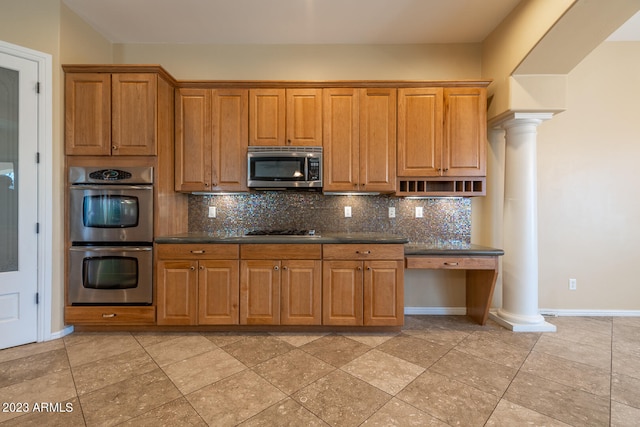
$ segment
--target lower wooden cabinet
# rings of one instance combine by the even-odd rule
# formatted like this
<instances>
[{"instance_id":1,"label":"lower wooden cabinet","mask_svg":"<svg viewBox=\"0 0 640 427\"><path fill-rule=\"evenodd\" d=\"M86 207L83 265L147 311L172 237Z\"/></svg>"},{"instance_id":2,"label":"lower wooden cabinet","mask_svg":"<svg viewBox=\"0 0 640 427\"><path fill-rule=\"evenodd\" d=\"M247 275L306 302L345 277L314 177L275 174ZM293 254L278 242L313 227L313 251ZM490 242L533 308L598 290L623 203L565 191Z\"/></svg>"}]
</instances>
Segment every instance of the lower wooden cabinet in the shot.
<instances>
[{"instance_id":1,"label":"lower wooden cabinet","mask_svg":"<svg viewBox=\"0 0 640 427\"><path fill-rule=\"evenodd\" d=\"M330 325L398 326L404 324L404 282L403 245L324 245L323 258L323 324Z\"/></svg>"},{"instance_id":2,"label":"lower wooden cabinet","mask_svg":"<svg viewBox=\"0 0 640 427\"><path fill-rule=\"evenodd\" d=\"M239 323L239 274L238 245L197 245L157 245L156 286L157 325L231 325ZM236 259L217 259L215 258L232 258ZM163 259L167 257L178 259Z\"/></svg>"},{"instance_id":3,"label":"lower wooden cabinet","mask_svg":"<svg viewBox=\"0 0 640 427\"><path fill-rule=\"evenodd\" d=\"M401 326L404 322L404 249L402 244L269 244L213 245L162 244L156 246L156 319L158 325L289 325L382 326Z\"/></svg>"},{"instance_id":4,"label":"lower wooden cabinet","mask_svg":"<svg viewBox=\"0 0 640 427\"><path fill-rule=\"evenodd\" d=\"M263 325L320 325L322 321L321 306L322 276L321 245L241 245L240 311L240 324ZM281 259L263 259L274 254L280 255Z\"/></svg>"}]
</instances>

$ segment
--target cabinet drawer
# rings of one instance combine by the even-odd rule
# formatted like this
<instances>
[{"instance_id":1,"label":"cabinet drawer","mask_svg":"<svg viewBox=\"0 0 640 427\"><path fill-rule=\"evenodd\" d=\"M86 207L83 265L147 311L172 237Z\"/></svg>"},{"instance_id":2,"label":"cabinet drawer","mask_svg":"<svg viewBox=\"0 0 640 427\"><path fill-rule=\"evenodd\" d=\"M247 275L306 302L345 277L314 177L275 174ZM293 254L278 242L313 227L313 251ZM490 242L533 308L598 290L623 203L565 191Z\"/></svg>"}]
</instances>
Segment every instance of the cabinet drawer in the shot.
<instances>
[{"instance_id":1,"label":"cabinet drawer","mask_svg":"<svg viewBox=\"0 0 640 427\"><path fill-rule=\"evenodd\" d=\"M445 257L435 256L431 257L425 256L406 256L406 269L451 269L484 270L492 270L497 269L497 257Z\"/></svg>"},{"instance_id":2,"label":"cabinet drawer","mask_svg":"<svg viewBox=\"0 0 640 427\"><path fill-rule=\"evenodd\" d=\"M65 323L70 324L112 325L150 325L155 324L155 307L150 306L130 307L110 306L94 307L85 307L67 306L65 309Z\"/></svg>"},{"instance_id":3,"label":"cabinet drawer","mask_svg":"<svg viewBox=\"0 0 640 427\"><path fill-rule=\"evenodd\" d=\"M374 259L378 260L385 259L402 260L404 257L404 246L401 244L325 244L323 247L323 259L332 260L361 260Z\"/></svg>"},{"instance_id":4,"label":"cabinet drawer","mask_svg":"<svg viewBox=\"0 0 640 427\"><path fill-rule=\"evenodd\" d=\"M289 259L321 259L322 251L320 244L242 244L240 248L241 254L241 259L256 259L265 260L274 259L278 260Z\"/></svg>"},{"instance_id":5,"label":"cabinet drawer","mask_svg":"<svg viewBox=\"0 0 640 427\"><path fill-rule=\"evenodd\" d=\"M155 246L158 259L170 259L174 260L181 259L238 259L239 255L239 245L235 244L159 244Z\"/></svg>"}]
</instances>

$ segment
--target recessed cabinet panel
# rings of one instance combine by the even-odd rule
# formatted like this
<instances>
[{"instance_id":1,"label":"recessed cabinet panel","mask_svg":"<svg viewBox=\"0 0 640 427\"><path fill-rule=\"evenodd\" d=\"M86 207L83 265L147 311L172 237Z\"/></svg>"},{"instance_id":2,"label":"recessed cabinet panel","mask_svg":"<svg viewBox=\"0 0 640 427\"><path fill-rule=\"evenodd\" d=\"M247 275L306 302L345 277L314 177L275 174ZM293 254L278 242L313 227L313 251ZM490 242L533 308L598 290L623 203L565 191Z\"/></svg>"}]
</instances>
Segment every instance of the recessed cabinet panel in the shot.
<instances>
[{"instance_id":1,"label":"recessed cabinet panel","mask_svg":"<svg viewBox=\"0 0 640 427\"><path fill-rule=\"evenodd\" d=\"M240 290L240 324L246 324L261 325L280 324L280 263L276 261L264 260L241 260L241 267Z\"/></svg>"},{"instance_id":2,"label":"recessed cabinet panel","mask_svg":"<svg viewBox=\"0 0 640 427\"><path fill-rule=\"evenodd\" d=\"M486 90L477 88L447 88L444 92L445 99L444 156L446 175L451 176L486 176Z\"/></svg>"},{"instance_id":3,"label":"recessed cabinet panel","mask_svg":"<svg viewBox=\"0 0 640 427\"><path fill-rule=\"evenodd\" d=\"M420 89L398 89L398 176L439 176L442 169L442 164L443 88L422 88Z\"/></svg>"},{"instance_id":4,"label":"recessed cabinet panel","mask_svg":"<svg viewBox=\"0 0 640 427\"><path fill-rule=\"evenodd\" d=\"M109 155L111 151L111 73L66 73L65 78L65 131L66 155Z\"/></svg>"},{"instance_id":5,"label":"recessed cabinet panel","mask_svg":"<svg viewBox=\"0 0 640 427\"><path fill-rule=\"evenodd\" d=\"M157 267L156 288L157 298L157 325L195 325L197 321L197 261L159 261Z\"/></svg>"},{"instance_id":6,"label":"recessed cabinet panel","mask_svg":"<svg viewBox=\"0 0 640 427\"><path fill-rule=\"evenodd\" d=\"M359 90L346 88L324 89L323 100L324 151L323 156L324 161L323 168L323 190L328 191L353 191L358 189L359 183L359 167L360 163L359 156Z\"/></svg>"},{"instance_id":7,"label":"recessed cabinet panel","mask_svg":"<svg viewBox=\"0 0 640 427\"><path fill-rule=\"evenodd\" d=\"M175 161L176 191L205 191L209 189L211 180L211 150L212 144L211 139L212 135L211 128L211 91L204 89L181 89L177 92L175 117L176 122Z\"/></svg>"},{"instance_id":8,"label":"recessed cabinet panel","mask_svg":"<svg viewBox=\"0 0 640 427\"><path fill-rule=\"evenodd\" d=\"M238 260L208 260L199 262L198 281L199 314L198 319L199 324L239 324L239 293Z\"/></svg>"},{"instance_id":9,"label":"recessed cabinet panel","mask_svg":"<svg viewBox=\"0 0 640 427\"><path fill-rule=\"evenodd\" d=\"M402 261L366 261L364 268L364 325L374 326L383 325L402 325L404 318L404 270Z\"/></svg>"},{"instance_id":10,"label":"recessed cabinet panel","mask_svg":"<svg viewBox=\"0 0 640 427\"><path fill-rule=\"evenodd\" d=\"M156 155L157 103L157 76L153 74L146 74L131 73L127 74L112 74L112 155Z\"/></svg>"},{"instance_id":11,"label":"recessed cabinet panel","mask_svg":"<svg viewBox=\"0 0 640 427\"><path fill-rule=\"evenodd\" d=\"M363 325L363 304L362 291L363 281L362 262L358 261L323 261L323 324L328 325Z\"/></svg>"},{"instance_id":12,"label":"recessed cabinet panel","mask_svg":"<svg viewBox=\"0 0 640 427\"><path fill-rule=\"evenodd\" d=\"M267 146L272 146L285 145L286 110L285 89L250 89L250 145Z\"/></svg>"},{"instance_id":13,"label":"recessed cabinet panel","mask_svg":"<svg viewBox=\"0 0 640 427\"><path fill-rule=\"evenodd\" d=\"M281 293L282 297L281 308L281 324L288 325L317 325L321 324L322 316L321 310L322 274L322 261L318 260L288 260L282 262L282 272Z\"/></svg>"}]
</instances>

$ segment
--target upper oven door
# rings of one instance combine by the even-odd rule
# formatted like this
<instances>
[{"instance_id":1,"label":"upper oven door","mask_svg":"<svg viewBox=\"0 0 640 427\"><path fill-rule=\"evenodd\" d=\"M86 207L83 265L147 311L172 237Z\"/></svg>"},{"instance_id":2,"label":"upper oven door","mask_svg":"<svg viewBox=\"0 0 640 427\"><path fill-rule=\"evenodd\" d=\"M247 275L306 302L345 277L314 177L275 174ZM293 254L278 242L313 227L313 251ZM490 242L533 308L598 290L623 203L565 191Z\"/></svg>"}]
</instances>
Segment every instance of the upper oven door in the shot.
<instances>
[{"instance_id":1,"label":"upper oven door","mask_svg":"<svg viewBox=\"0 0 640 427\"><path fill-rule=\"evenodd\" d=\"M70 240L74 243L87 242L153 242L153 193L152 186L86 185L71 185L70 190Z\"/></svg>"}]
</instances>

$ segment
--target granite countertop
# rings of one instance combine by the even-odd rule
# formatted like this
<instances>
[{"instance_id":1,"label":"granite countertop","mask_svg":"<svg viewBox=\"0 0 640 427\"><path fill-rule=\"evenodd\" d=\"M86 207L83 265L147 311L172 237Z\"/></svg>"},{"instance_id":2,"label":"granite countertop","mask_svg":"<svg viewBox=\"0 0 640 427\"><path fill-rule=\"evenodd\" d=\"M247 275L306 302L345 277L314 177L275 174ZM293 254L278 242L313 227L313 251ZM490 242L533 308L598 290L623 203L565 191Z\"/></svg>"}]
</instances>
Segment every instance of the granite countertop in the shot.
<instances>
[{"instance_id":1,"label":"granite countertop","mask_svg":"<svg viewBox=\"0 0 640 427\"><path fill-rule=\"evenodd\" d=\"M422 255L427 256L439 255L443 256L500 256L504 255L504 251L500 249L472 244L458 243L446 243L436 244L412 242L405 244L405 255L418 256Z\"/></svg>"},{"instance_id":2,"label":"granite countertop","mask_svg":"<svg viewBox=\"0 0 640 427\"><path fill-rule=\"evenodd\" d=\"M230 243L261 243L265 244L292 243L314 243L319 244L342 243L401 244L407 243L408 239L402 236L384 233L323 233L313 236L305 236L275 235L267 236L261 235L255 236L233 235L219 235L212 233L195 232L197 233L187 233L168 236L160 236L155 238L155 243L174 243L179 244L192 243L217 243L221 244Z\"/></svg>"},{"instance_id":3,"label":"granite countertop","mask_svg":"<svg viewBox=\"0 0 640 427\"><path fill-rule=\"evenodd\" d=\"M274 244L288 243L343 244L351 243L370 244L404 244L404 255L419 256L431 256L435 255L446 256L500 256L504 254L503 250L484 246L462 243L432 243L410 242L405 237L386 233L361 232L353 233L324 233L314 236L262 236L226 235L202 232L194 232L174 235L156 237L155 242L161 244L230 244L251 243Z\"/></svg>"}]
</instances>

